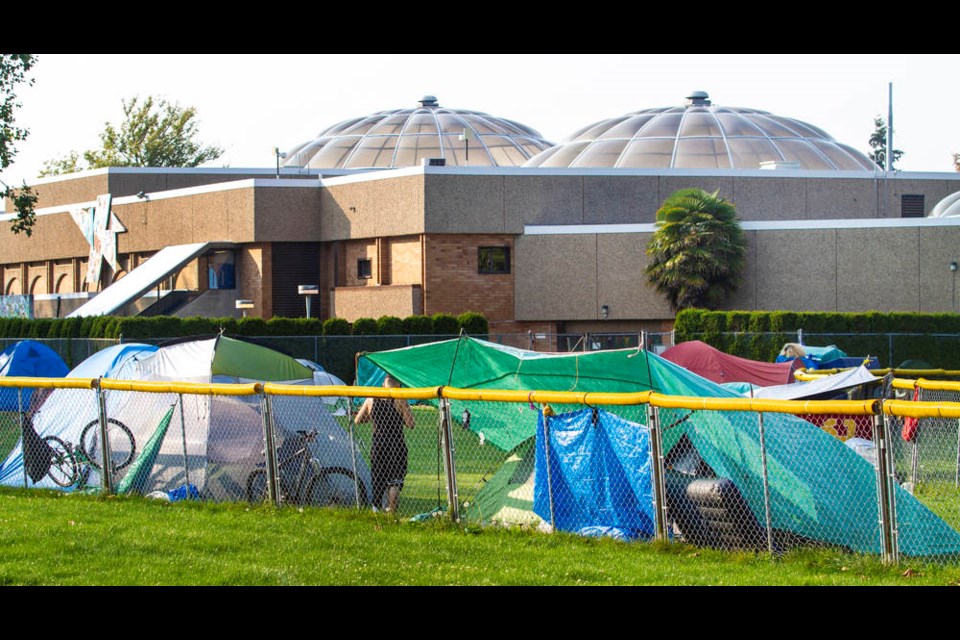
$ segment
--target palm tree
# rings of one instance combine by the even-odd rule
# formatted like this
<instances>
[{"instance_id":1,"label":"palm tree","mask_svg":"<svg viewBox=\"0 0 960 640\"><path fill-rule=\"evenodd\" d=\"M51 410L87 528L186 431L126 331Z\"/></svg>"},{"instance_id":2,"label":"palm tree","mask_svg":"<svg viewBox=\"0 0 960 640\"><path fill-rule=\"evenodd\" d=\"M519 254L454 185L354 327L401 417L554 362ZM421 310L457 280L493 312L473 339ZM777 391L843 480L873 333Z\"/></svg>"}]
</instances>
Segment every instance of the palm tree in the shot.
<instances>
[{"instance_id":1,"label":"palm tree","mask_svg":"<svg viewBox=\"0 0 960 640\"><path fill-rule=\"evenodd\" d=\"M697 188L679 190L667 198L657 213L656 231L647 245L646 253L651 259L645 270L647 277L660 293L665 294L674 310L692 307L716 308L739 286L745 262L746 244L733 204L720 197L717 191L711 194Z\"/></svg>"}]
</instances>

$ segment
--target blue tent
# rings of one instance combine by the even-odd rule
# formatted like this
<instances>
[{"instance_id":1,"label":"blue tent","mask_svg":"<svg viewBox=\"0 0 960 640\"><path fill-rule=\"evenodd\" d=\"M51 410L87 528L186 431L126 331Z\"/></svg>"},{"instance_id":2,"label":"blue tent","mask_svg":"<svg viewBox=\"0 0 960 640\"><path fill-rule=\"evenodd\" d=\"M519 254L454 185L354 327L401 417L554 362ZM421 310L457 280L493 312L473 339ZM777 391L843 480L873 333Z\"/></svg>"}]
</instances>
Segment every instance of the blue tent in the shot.
<instances>
[{"instance_id":1,"label":"blue tent","mask_svg":"<svg viewBox=\"0 0 960 640\"><path fill-rule=\"evenodd\" d=\"M0 353L0 376L7 377L65 377L69 368L60 356L47 346L34 341L24 340L15 343ZM0 411L18 411L21 404L17 389L11 388L0 389ZM29 407L33 389L24 388L22 395L22 405L24 409Z\"/></svg>"}]
</instances>

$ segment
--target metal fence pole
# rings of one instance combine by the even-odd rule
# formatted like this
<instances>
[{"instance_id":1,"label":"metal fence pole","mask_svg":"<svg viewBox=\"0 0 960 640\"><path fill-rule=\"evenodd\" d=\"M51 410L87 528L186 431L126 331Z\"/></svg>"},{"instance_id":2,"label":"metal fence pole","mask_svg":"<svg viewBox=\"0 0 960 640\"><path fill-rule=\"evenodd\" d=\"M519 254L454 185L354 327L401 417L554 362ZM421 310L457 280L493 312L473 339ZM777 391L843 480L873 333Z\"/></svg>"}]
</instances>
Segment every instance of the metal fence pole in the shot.
<instances>
[{"instance_id":1,"label":"metal fence pole","mask_svg":"<svg viewBox=\"0 0 960 640\"><path fill-rule=\"evenodd\" d=\"M356 508L359 510L361 506L359 492L360 479L357 471L356 452L356 445L354 429L354 422L352 398L345 398L347 406L346 412L348 423L348 433L350 441L352 469L354 477L355 492Z\"/></svg>"},{"instance_id":2,"label":"metal fence pole","mask_svg":"<svg viewBox=\"0 0 960 640\"><path fill-rule=\"evenodd\" d=\"M100 384L99 377L95 382L95 387L98 399L99 419L102 458L101 477L101 484L102 490L105 495L111 495L114 489L112 476L110 442L108 436L108 420L106 408L105 393Z\"/></svg>"},{"instance_id":3,"label":"metal fence pole","mask_svg":"<svg viewBox=\"0 0 960 640\"><path fill-rule=\"evenodd\" d=\"M765 523L768 552L773 556L774 550L772 534L772 528L771 507L765 439L764 419L763 412L758 412L759 439L761 454L761 462L763 483L765 514Z\"/></svg>"},{"instance_id":4,"label":"metal fence pole","mask_svg":"<svg viewBox=\"0 0 960 640\"><path fill-rule=\"evenodd\" d=\"M22 387L17 387L18 397L18 409L19 423L21 438L21 448L25 448L25 440L23 436L25 428L25 416L23 406ZM25 489L28 485L27 466L24 462L23 467L23 482ZM26 452L21 450L21 456L24 461L26 460Z\"/></svg>"},{"instance_id":5,"label":"metal fence pole","mask_svg":"<svg viewBox=\"0 0 960 640\"><path fill-rule=\"evenodd\" d=\"M183 394L178 394L180 412L183 453L184 469L186 489L186 495L190 497L189 484L190 486L189 472L188 455L186 435L185 424L185 417L183 405Z\"/></svg>"},{"instance_id":6,"label":"metal fence pole","mask_svg":"<svg viewBox=\"0 0 960 640\"><path fill-rule=\"evenodd\" d=\"M278 473L272 414L272 397L261 391L262 420L264 437L266 482L269 501L277 507L281 506L281 493L278 486Z\"/></svg>"},{"instance_id":7,"label":"metal fence pole","mask_svg":"<svg viewBox=\"0 0 960 640\"><path fill-rule=\"evenodd\" d=\"M549 417L541 408L541 413L543 420L545 455L545 462L550 519L551 528L555 531L555 515L552 485L552 479L550 455L550 446Z\"/></svg>"},{"instance_id":8,"label":"metal fence pole","mask_svg":"<svg viewBox=\"0 0 960 640\"><path fill-rule=\"evenodd\" d=\"M960 488L960 420L958 418L957 423L958 428L957 431L956 467L955 476L955 486Z\"/></svg>"},{"instance_id":9,"label":"metal fence pole","mask_svg":"<svg viewBox=\"0 0 960 640\"><path fill-rule=\"evenodd\" d=\"M449 513L453 522L460 522L459 507L459 501L455 467L454 448L452 437L450 410L450 401L443 397L440 401L442 414L441 433L441 444L443 451L444 470L447 477L446 488Z\"/></svg>"},{"instance_id":10,"label":"metal fence pole","mask_svg":"<svg viewBox=\"0 0 960 640\"><path fill-rule=\"evenodd\" d=\"M882 412L874 416L874 439L877 449L877 460L876 475L882 561L886 564L895 564L897 559L894 519L891 507L893 506L892 493L890 482L890 462L886 424Z\"/></svg>"},{"instance_id":11,"label":"metal fence pole","mask_svg":"<svg viewBox=\"0 0 960 640\"><path fill-rule=\"evenodd\" d=\"M652 405L648 405L648 423L650 431L650 440L653 492L653 504L655 520L655 539L664 542L669 541L666 512L667 508L665 496L665 491L661 433L660 435L658 408Z\"/></svg>"},{"instance_id":12,"label":"metal fence pole","mask_svg":"<svg viewBox=\"0 0 960 640\"><path fill-rule=\"evenodd\" d=\"M894 338L893 334L888 334L889 365L889 368L893 368L897 365L894 364Z\"/></svg>"}]
</instances>

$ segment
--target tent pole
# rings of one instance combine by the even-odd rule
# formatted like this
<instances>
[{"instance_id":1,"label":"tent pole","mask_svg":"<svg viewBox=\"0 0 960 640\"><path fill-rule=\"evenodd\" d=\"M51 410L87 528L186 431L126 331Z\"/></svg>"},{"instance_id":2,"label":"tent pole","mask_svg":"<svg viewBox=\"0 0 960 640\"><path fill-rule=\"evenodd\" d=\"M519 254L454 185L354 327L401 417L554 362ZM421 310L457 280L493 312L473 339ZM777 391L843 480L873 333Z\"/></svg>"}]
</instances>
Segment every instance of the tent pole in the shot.
<instances>
[{"instance_id":1,"label":"tent pole","mask_svg":"<svg viewBox=\"0 0 960 640\"><path fill-rule=\"evenodd\" d=\"M444 457L444 468L447 478L447 496L449 513L453 522L459 522L459 500L456 476L450 412L450 403L448 399L441 398L442 424L441 440Z\"/></svg>"},{"instance_id":2,"label":"tent pole","mask_svg":"<svg viewBox=\"0 0 960 640\"><path fill-rule=\"evenodd\" d=\"M549 440L549 416L541 408L541 414L543 419L544 431L545 461L550 517L551 530L556 530L554 504L552 486L552 481Z\"/></svg>"},{"instance_id":3,"label":"tent pole","mask_svg":"<svg viewBox=\"0 0 960 640\"><path fill-rule=\"evenodd\" d=\"M183 396L181 392L178 397L180 412L182 438L185 481L187 488L187 496L190 496L189 484L190 486L188 459L187 443L186 438L185 424L183 402Z\"/></svg>"},{"instance_id":4,"label":"tent pole","mask_svg":"<svg viewBox=\"0 0 960 640\"><path fill-rule=\"evenodd\" d=\"M277 507L281 506L280 493L277 489L277 480L278 474L275 442L272 421L272 404L270 396L261 390L262 417L264 436L266 471L268 495L269 501Z\"/></svg>"},{"instance_id":5,"label":"tent pole","mask_svg":"<svg viewBox=\"0 0 960 640\"><path fill-rule=\"evenodd\" d=\"M108 437L108 425L105 398L105 394L100 384L100 379L95 379L95 387L98 398L101 447L102 458L101 475L101 483L102 489L105 495L111 495L113 492L113 482L111 464L110 465L111 457L110 445Z\"/></svg>"},{"instance_id":6,"label":"tent pole","mask_svg":"<svg viewBox=\"0 0 960 640\"><path fill-rule=\"evenodd\" d=\"M25 440L23 437L25 427L25 423L23 407L22 387L17 387L18 399L18 406L19 422L21 438L21 447L25 447ZM25 452L21 451L21 456L24 462L23 467L23 481L25 489L28 485L27 476L27 469Z\"/></svg>"},{"instance_id":7,"label":"tent pole","mask_svg":"<svg viewBox=\"0 0 960 640\"><path fill-rule=\"evenodd\" d=\"M765 513L765 523L768 552L773 556L774 550L772 535L771 516L771 508L766 451L765 442L765 434L763 412L758 412L759 437L761 453L761 461L763 481Z\"/></svg>"},{"instance_id":8,"label":"tent pole","mask_svg":"<svg viewBox=\"0 0 960 640\"><path fill-rule=\"evenodd\" d=\"M662 442L660 435L658 408L648 403L648 421L650 433L650 442L653 494L653 502L655 525L655 539L662 542L668 542L666 510L665 489L663 467Z\"/></svg>"},{"instance_id":9,"label":"tent pole","mask_svg":"<svg viewBox=\"0 0 960 640\"><path fill-rule=\"evenodd\" d=\"M356 454L356 446L354 430L354 421L351 398L346 398L348 426L348 433L350 440L350 444L352 464L352 469L354 476L355 492L356 508L360 510L359 483L359 478L357 473Z\"/></svg>"}]
</instances>

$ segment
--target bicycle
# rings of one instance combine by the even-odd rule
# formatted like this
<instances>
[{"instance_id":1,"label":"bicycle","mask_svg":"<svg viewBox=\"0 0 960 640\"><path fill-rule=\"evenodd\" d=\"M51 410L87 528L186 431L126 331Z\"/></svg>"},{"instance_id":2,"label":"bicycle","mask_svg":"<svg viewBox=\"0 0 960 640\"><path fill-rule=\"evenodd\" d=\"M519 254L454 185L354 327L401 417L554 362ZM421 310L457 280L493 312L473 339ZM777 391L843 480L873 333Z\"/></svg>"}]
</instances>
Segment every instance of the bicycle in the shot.
<instances>
[{"instance_id":1,"label":"bicycle","mask_svg":"<svg viewBox=\"0 0 960 640\"><path fill-rule=\"evenodd\" d=\"M100 420L95 418L82 429L79 446L55 436L45 436L42 441L51 448L51 464L47 472L53 482L62 487L86 486L91 470L102 471L100 460L103 450L99 447L100 431ZM136 451L136 442L131 430L122 422L113 418L108 418L107 430L110 446L110 460L109 469L112 476L133 462Z\"/></svg>"},{"instance_id":2,"label":"bicycle","mask_svg":"<svg viewBox=\"0 0 960 640\"><path fill-rule=\"evenodd\" d=\"M362 480L357 479L352 470L337 466L323 466L317 458L310 455L309 443L317 440L319 430L296 430L299 437L297 450L289 456L278 461L278 469L280 473L280 488L281 502L302 505L325 506L354 506L359 495L360 506L367 506L367 494L366 487ZM265 462L261 462L247 478L247 496L250 503L259 503L265 501L268 492Z\"/></svg>"}]
</instances>

